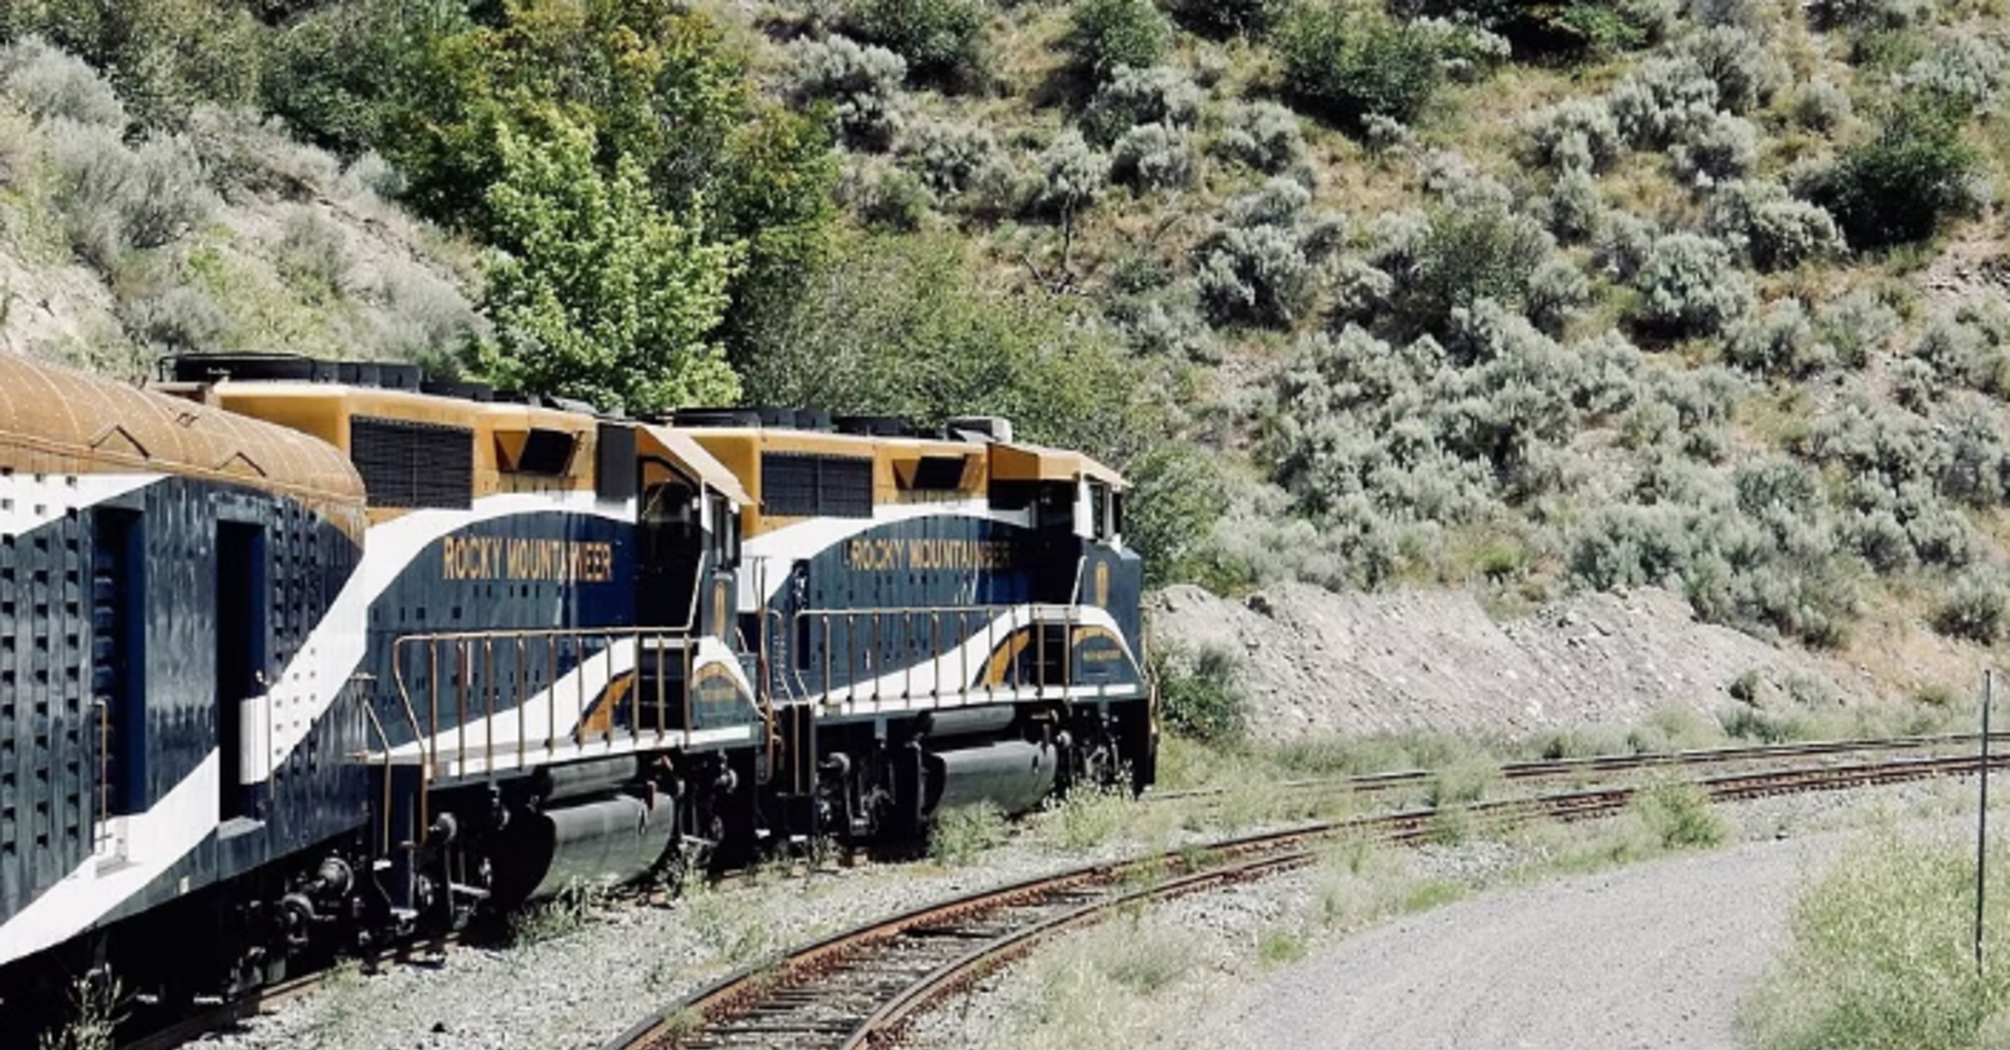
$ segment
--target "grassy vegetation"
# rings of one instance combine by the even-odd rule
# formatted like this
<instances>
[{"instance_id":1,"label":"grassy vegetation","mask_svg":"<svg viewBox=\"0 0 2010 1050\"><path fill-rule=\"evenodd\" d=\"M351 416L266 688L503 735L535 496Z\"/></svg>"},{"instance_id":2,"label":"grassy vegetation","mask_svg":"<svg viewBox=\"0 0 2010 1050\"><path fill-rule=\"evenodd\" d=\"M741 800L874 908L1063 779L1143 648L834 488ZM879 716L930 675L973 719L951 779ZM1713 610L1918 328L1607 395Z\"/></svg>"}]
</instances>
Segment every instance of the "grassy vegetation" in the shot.
<instances>
[{"instance_id":1,"label":"grassy vegetation","mask_svg":"<svg viewBox=\"0 0 2010 1050\"><path fill-rule=\"evenodd\" d=\"M951 867L970 865L984 851L1003 841L1007 830L1004 815L995 807L981 804L950 810L938 815L929 832L928 846L930 858L940 864Z\"/></svg>"},{"instance_id":2,"label":"grassy vegetation","mask_svg":"<svg viewBox=\"0 0 2010 1050\"><path fill-rule=\"evenodd\" d=\"M1920 840L1887 828L1845 854L1794 906L1786 955L1745 1004L1744 1020L1755 1045L1764 1050L1824 1050L1851 1047L1905 1047L1923 1050L1964 1050L2002 1045L2010 1030L2010 972L2002 954L2010 949L2010 857L1999 852L1990 859L1988 964L1978 971L1972 954L1975 860L1972 843Z\"/></svg>"},{"instance_id":3,"label":"grassy vegetation","mask_svg":"<svg viewBox=\"0 0 2010 1050\"><path fill-rule=\"evenodd\" d=\"M575 881L565 884L553 897L526 905L510 913L508 917L508 934L512 944L529 945L565 937L587 928L606 907L609 887L594 883Z\"/></svg>"}]
</instances>

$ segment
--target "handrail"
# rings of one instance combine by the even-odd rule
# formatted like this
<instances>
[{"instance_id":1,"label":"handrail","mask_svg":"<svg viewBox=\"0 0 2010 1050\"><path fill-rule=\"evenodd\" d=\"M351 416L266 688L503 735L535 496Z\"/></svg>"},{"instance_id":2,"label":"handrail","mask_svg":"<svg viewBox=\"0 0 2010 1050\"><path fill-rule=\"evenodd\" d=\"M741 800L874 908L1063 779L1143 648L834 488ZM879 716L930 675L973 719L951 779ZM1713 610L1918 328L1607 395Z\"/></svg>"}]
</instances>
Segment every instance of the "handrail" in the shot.
<instances>
[{"instance_id":1,"label":"handrail","mask_svg":"<svg viewBox=\"0 0 2010 1050\"><path fill-rule=\"evenodd\" d=\"M878 655L883 643L882 624L890 635L889 618L898 618L901 650L899 700L910 703L919 697L940 706L945 696L966 697L971 694L970 641L982 637L987 668L1000 643L1009 648L1001 673L1010 679L999 683L1014 694L1030 690L1033 699L1044 700L1056 689L1065 702L1074 683L1073 637L1083 623L1080 605L1054 602L1020 602L988 605L899 606L797 610L790 620L799 630L790 630L789 637L821 637L822 690L812 690L800 679L807 653L789 652L787 673L795 674L805 699L820 691L826 704L838 702L835 670L846 670L845 699L880 704L890 696L887 679L893 672L879 673ZM1023 650L1009 650L1021 630L1035 628L1031 677L1019 658ZM933 684L917 698L913 674L925 662L933 666ZM956 685L944 690L943 663L953 649L958 658ZM926 654L916 645L916 616L929 617ZM835 622L842 618L844 658L840 667ZM1054 626L1064 629L1063 639L1051 644L1044 628ZM943 617L956 616L954 635L943 632ZM985 617L980 631L972 632L970 620L973 615ZM870 645L863 649L855 643L862 632ZM1048 672L1057 654L1058 675ZM1059 645L1059 654L1050 653L1050 644ZM781 617L781 612L769 608L766 614ZM867 618L864 632L857 621Z\"/></svg>"},{"instance_id":2,"label":"handrail","mask_svg":"<svg viewBox=\"0 0 2010 1050\"><path fill-rule=\"evenodd\" d=\"M442 773L442 733L451 732L456 764L463 773L475 761L485 770L527 767L535 758L534 749L551 752L567 744L579 747L681 737L682 746L691 746L695 717L693 687L700 639L687 628L648 626L608 626L438 632L402 635L392 642L392 675L421 773L421 827L426 819L424 796ZM670 686L662 655L677 650L682 672L682 729L669 726ZM516 707L514 755L498 751L499 716L507 718L509 706ZM654 674L654 727L644 725L642 677L646 669ZM423 659L426 682L420 688L407 678L407 663ZM624 645L632 645L632 667L617 671L615 652ZM606 724L595 729L589 722L589 710L606 701ZM535 707L543 712L542 743L532 741ZM590 686L595 660L606 660L604 681ZM629 677L627 696L613 699L607 692ZM570 707L571 730L561 731L560 705ZM386 762L393 762L389 735L380 728ZM455 726L442 730L442 707L457 719ZM536 673L534 655L543 657L543 673ZM626 699L627 725L617 724ZM514 696L506 696L505 682L514 680ZM561 661L571 657L572 667L561 671Z\"/></svg>"}]
</instances>

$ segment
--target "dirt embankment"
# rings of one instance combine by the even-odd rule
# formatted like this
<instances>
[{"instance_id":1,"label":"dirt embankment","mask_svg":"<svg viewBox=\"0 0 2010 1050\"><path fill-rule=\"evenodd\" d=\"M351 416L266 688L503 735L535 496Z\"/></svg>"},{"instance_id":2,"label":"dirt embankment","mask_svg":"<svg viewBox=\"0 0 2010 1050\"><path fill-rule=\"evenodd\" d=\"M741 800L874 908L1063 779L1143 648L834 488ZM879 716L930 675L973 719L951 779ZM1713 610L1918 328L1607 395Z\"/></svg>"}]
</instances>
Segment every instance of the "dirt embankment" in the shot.
<instances>
[{"instance_id":1,"label":"dirt embankment","mask_svg":"<svg viewBox=\"0 0 2010 1050\"><path fill-rule=\"evenodd\" d=\"M1698 622L1682 598L1660 590L1572 596L1519 619L1496 622L1469 591L1411 591L1383 594L1339 594L1306 584L1281 584L1236 603L1184 585L1158 593L1149 614L1154 643L1224 647L1239 656L1241 683L1252 704L1252 730L1266 741L1329 733L1358 734L1419 730L1530 735L1560 728L1635 727L1656 709L1684 708L1709 716L1741 701L1731 690L1740 677L1756 673L1762 694L1790 688L1798 697L1822 696L1838 702L1871 700L1881 692L1865 675L1840 661L1776 646L1729 628Z\"/></svg>"}]
</instances>

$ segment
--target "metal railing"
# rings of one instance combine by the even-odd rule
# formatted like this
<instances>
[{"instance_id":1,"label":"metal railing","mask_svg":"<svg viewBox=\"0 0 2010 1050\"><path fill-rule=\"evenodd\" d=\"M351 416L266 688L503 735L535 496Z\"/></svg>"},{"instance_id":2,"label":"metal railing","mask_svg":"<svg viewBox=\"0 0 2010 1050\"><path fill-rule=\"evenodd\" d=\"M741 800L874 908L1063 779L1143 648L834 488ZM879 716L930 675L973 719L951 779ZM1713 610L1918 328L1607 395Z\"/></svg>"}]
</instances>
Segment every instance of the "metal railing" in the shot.
<instances>
[{"instance_id":1,"label":"metal railing","mask_svg":"<svg viewBox=\"0 0 2010 1050\"><path fill-rule=\"evenodd\" d=\"M698 640L688 630L650 627L540 629L407 635L394 642L393 668L404 719L428 783L443 772L459 774L473 770L525 769L565 749L688 746L695 728L693 686ZM426 673L417 698L409 674L421 665ZM385 762L394 760L387 733L377 728L386 745ZM450 738L452 761L443 763L441 753Z\"/></svg>"},{"instance_id":2,"label":"metal railing","mask_svg":"<svg viewBox=\"0 0 2010 1050\"><path fill-rule=\"evenodd\" d=\"M860 700L901 702L994 699L1002 692L1011 700L1062 698L1085 686L1075 680L1074 651L1077 629L1089 626L1077 604L1022 604L803 610L794 615L787 672L795 677L796 691L806 699L821 694L825 703ZM881 671L879 653L896 653L897 669ZM932 670L923 689L915 688L915 672L924 666ZM813 688L803 677L804 670L820 670L819 688ZM1029 668L1023 657L1028 647L1033 653ZM972 677L975 670L985 671L981 682ZM821 644L805 648L804 640Z\"/></svg>"}]
</instances>

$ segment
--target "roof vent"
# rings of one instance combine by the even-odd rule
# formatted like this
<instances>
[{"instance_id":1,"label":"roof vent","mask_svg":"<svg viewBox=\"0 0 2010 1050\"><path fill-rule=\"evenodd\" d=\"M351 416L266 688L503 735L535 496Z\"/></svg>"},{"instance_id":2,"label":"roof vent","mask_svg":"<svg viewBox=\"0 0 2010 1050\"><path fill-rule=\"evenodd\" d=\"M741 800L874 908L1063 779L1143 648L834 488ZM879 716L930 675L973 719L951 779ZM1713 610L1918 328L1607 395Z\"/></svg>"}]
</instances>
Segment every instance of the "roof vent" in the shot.
<instances>
[{"instance_id":1,"label":"roof vent","mask_svg":"<svg viewBox=\"0 0 2010 1050\"><path fill-rule=\"evenodd\" d=\"M339 380L337 363L291 354L269 353L262 354L246 353L242 354L203 354L183 355L163 360L160 369L174 381L207 383L225 380L334 382Z\"/></svg>"},{"instance_id":2,"label":"roof vent","mask_svg":"<svg viewBox=\"0 0 2010 1050\"><path fill-rule=\"evenodd\" d=\"M896 417L855 415L834 417L833 424L837 433L878 437L911 437L918 433L910 421Z\"/></svg>"},{"instance_id":3,"label":"roof vent","mask_svg":"<svg viewBox=\"0 0 2010 1050\"><path fill-rule=\"evenodd\" d=\"M998 442L1011 443L1015 440L1012 422L1004 417L986 416L969 416L965 417L953 417L946 421L945 429L953 434L982 436Z\"/></svg>"},{"instance_id":4,"label":"roof vent","mask_svg":"<svg viewBox=\"0 0 2010 1050\"><path fill-rule=\"evenodd\" d=\"M427 379L420 384L420 391L429 395L481 402L493 402L495 398L493 389L489 384L471 381L451 380L437 380Z\"/></svg>"},{"instance_id":5,"label":"roof vent","mask_svg":"<svg viewBox=\"0 0 2010 1050\"><path fill-rule=\"evenodd\" d=\"M676 410L671 416L672 424L681 427L731 428L755 428L761 426L762 418L758 411L747 409L715 408L692 408Z\"/></svg>"}]
</instances>

